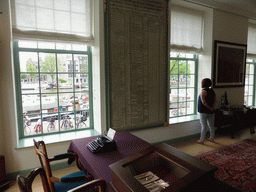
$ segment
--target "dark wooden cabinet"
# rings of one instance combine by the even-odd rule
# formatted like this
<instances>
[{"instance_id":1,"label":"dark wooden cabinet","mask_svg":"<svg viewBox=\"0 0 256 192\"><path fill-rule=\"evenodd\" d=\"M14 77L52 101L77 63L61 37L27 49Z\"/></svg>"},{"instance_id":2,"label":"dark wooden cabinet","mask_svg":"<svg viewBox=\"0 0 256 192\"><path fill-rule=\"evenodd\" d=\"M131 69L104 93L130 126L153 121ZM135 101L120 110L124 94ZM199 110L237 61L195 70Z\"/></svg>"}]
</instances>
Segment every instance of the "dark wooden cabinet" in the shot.
<instances>
[{"instance_id":1,"label":"dark wooden cabinet","mask_svg":"<svg viewBox=\"0 0 256 192\"><path fill-rule=\"evenodd\" d=\"M255 121L256 113L256 109L240 108L231 108L229 109L217 109L215 115L215 127L217 127L217 133L220 132L226 132L230 134L231 138L233 138L235 133L245 128L251 127L250 128L251 135L255 133L254 128L256 124L256 119Z\"/></svg>"}]
</instances>

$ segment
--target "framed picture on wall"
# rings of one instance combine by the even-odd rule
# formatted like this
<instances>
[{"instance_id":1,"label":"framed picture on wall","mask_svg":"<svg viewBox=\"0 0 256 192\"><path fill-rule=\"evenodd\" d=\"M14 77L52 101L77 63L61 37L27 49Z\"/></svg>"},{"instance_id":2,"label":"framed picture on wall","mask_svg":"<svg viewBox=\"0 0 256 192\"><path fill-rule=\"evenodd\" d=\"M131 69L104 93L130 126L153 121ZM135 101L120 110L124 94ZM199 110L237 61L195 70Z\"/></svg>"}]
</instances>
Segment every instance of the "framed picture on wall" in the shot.
<instances>
[{"instance_id":1,"label":"framed picture on wall","mask_svg":"<svg viewBox=\"0 0 256 192\"><path fill-rule=\"evenodd\" d=\"M214 51L214 68L213 87L227 87L240 86L244 86L245 80L246 58L247 49L247 45L243 44L239 44L220 41L215 40Z\"/></svg>"}]
</instances>

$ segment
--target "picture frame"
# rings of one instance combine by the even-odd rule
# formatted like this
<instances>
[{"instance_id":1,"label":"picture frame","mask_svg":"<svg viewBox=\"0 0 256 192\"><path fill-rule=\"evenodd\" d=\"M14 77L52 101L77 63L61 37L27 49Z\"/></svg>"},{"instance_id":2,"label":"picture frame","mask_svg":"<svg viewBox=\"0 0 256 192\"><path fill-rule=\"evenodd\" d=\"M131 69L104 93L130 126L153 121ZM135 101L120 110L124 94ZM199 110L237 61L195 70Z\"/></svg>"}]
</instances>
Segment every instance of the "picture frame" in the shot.
<instances>
[{"instance_id":1,"label":"picture frame","mask_svg":"<svg viewBox=\"0 0 256 192\"><path fill-rule=\"evenodd\" d=\"M246 63L247 49L247 45L243 44L232 43L221 41L215 40L214 49L214 68L213 83L213 87L225 87L244 86L245 84L245 77Z\"/></svg>"}]
</instances>

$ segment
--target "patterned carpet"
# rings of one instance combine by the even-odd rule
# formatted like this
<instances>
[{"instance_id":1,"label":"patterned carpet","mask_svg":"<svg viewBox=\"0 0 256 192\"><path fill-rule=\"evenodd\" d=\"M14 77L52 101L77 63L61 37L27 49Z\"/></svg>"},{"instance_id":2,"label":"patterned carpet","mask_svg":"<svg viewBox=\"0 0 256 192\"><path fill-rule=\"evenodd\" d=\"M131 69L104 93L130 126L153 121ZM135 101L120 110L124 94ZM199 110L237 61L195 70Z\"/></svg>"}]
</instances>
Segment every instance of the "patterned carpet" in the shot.
<instances>
[{"instance_id":1,"label":"patterned carpet","mask_svg":"<svg viewBox=\"0 0 256 192\"><path fill-rule=\"evenodd\" d=\"M233 187L241 191L246 192L256 192L256 141L250 140L245 140L238 143L227 146L211 151L198 155L196 157L214 166L218 167L218 171L215 172L215 177L220 180Z\"/></svg>"}]
</instances>

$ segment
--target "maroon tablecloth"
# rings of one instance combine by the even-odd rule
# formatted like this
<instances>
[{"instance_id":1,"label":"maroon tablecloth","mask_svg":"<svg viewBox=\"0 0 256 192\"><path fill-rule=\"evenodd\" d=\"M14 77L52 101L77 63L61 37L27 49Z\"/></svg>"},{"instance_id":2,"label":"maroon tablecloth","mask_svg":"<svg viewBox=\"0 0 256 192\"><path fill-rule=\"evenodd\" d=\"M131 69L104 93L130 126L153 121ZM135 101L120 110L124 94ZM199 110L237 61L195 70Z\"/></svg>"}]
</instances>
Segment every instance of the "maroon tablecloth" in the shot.
<instances>
[{"instance_id":1,"label":"maroon tablecloth","mask_svg":"<svg viewBox=\"0 0 256 192\"><path fill-rule=\"evenodd\" d=\"M108 187L111 180L112 180L110 165L118 161L144 149L148 148L151 144L125 131L120 132L116 132L114 139L117 145L117 150L110 152L101 153L97 154L94 154L85 146L90 142L98 137L96 136L72 140L68 149L68 151L72 151L77 153L82 164L94 177L96 179L100 179L98 178L104 179L108 183Z\"/></svg>"}]
</instances>

